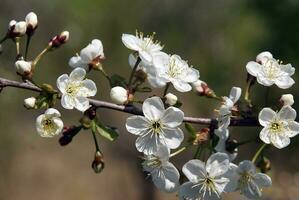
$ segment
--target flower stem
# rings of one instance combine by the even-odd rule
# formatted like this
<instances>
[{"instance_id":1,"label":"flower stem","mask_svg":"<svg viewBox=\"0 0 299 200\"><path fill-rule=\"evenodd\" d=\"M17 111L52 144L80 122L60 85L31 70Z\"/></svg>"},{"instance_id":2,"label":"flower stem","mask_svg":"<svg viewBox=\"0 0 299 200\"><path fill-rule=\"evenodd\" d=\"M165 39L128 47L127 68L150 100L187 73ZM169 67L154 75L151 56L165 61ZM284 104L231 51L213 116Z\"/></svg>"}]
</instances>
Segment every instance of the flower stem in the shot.
<instances>
[{"instance_id":1,"label":"flower stem","mask_svg":"<svg viewBox=\"0 0 299 200\"><path fill-rule=\"evenodd\" d=\"M250 96L251 81L252 82L253 81L253 77L250 77L248 81L246 86L244 100L248 103L251 108L252 106Z\"/></svg>"},{"instance_id":2,"label":"flower stem","mask_svg":"<svg viewBox=\"0 0 299 200\"><path fill-rule=\"evenodd\" d=\"M25 60L27 60L27 57L30 43L31 39L31 36L29 35L27 35L27 38L25 52Z\"/></svg>"},{"instance_id":3,"label":"flower stem","mask_svg":"<svg viewBox=\"0 0 299 200\"><path fill-rule=\"evenodd\" d=\"M33 61L32 64L32 71L34 71L34 70L36 66L36 65L42 57L42 56L48 52L50 50L51 46L47 46Z\"/></svg>"},{"instance_id":4,"label":"flower stem","mask_svg":"<svg viewBox=\"0 0 299 200\"><path fill-rule=\"evenodd\" d=\"M104 69L102 69L100 70L102 74L106 77L110 84L111 80L111 79Z\"/></svg>"},{"instance_id":5,"label":"flower stem","mask_svg":"<svg viewBox=\"0 0 299 200\"><path fill-rule=\"evenodd\" d=\"M128 84L128 88L130 88L133 80L134 75L140 62L141 62L141 58L138 56L135 64L131 73Z\"/></svg>"},{"instance_id":6,"label":"flower stem","mask_svg":"<svg viewBox=\"0 0 299 200\"><path fill-rule=\"evenodd\" d=\"M202 153L204 148L202 146L198 145L195 153L193 157L195 159L199 158L200 157Z\"/></svg>"},{"instance_id":7,"label":"flower stem","mask_svg":"<svg viewBox=\"0 0 299 200\"><path fill-rule=\"evenodd\" d=\"M176 156L177 155L184 151L189 147L187 146L185 146L183 147L171 154L170 153L170 157Z\"/></svg>"},{"instance_id":8,"label":"flower stem","mask_svg":"<svg viewBox=\"0 0 299 200\"><path fill-rule=\"evenodd\" d=\"M16 37L15 40L16 49L17 55L18 57L20 54L20 37Z\"/></svg>"},{"instance_id":9,"label":"flower stem","mask_svg":"<svg viewBox=\"0 0 299 200\"><path fill-rule=\"evenodd\" d=\"M253 158L252 157L252 161L254 164L259 156L260 156L264 149L267 145L265 142L258 150L255 154Z\"/></svg>"},{"instance_id":10,"label":"flower stem","mask_svg":"<svg viewBox=\"0 0 299 200\"><path fill-rule=\"evenodd\" d=\"M170 86L170 83L168 82L165 87L163 94L163 97L165 97L165 95L166 95L168 90Z\"/></svg>"},{"instance_id":11,"label":"flower stem","mask_svg":"<svg viewBox=\"0 0 299 200\"><path fill-rule=\"evenodd\" d=\"M92 131L93 139L95 144L96 150L97 151L101 153L97 139L95 131L92 130L91 133Z\"/></svg>"}]
</instances>

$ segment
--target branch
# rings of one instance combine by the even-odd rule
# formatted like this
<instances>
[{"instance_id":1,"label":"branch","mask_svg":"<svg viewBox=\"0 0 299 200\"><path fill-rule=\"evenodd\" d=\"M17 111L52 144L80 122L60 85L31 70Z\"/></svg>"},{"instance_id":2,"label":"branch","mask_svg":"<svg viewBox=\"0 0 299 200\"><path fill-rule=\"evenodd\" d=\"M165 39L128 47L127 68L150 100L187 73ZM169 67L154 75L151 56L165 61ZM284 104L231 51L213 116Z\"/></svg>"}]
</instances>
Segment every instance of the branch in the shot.
<instances>
[{"instance_id":1,"label":"branch","mask_svg":"<svg viewBox=\"0 0 299 200\"><path fill-rule=\"evenodd\" d=\"M91 105L93 105L99 108L105 108L123 112L136 115L143 115L142 111L138 108L132 105L125 106L103 101L93 99L89 99ZM41 89L32 84L28 83L21 82L0 78L0 91L5 87L12 87L24 89L33 91L37 92L41 92ZM184 122L185 122L204 125L217 124L217 120L212 118L202 118L188 117L184 117ZM260 126L257 120L255 119L231 119L231 123L230 126Z\"/></svg>"}]
</instances>

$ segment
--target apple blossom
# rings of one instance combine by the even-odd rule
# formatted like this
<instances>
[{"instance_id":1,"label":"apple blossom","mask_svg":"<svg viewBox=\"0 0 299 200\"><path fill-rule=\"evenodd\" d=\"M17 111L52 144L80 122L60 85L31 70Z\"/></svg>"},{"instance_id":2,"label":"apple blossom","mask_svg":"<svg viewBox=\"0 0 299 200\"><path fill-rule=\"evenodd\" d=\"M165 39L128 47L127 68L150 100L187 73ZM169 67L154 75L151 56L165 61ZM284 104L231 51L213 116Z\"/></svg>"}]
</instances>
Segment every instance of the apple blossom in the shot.
<instances>
[{"instance_id":1,"label":"apple blossom","mask_svg":"<svg viewBox=\"0 0 299 200\"><path fill-rule=\"evenodd\" d=\"M130 49L134 51L138 52L138 56L142 59L141 60L147 63L152 63L153 59L153 54L154 54L161 51L163 48L158 41L154 41L154 33L152 36L148 36L144 37L143 34L144 33L140 33L136 32L136 36L129 34L123 34L122 37L122 41L125 46Z\"/></svg>"},{"instance_id":2,"label":"apple blossom","mask_svg":"<svg viewBox=\"0 0 299 200\"><path fill-rule=\"evenodd\" d=\"M292 94L285 94L281 96L280 100L284 106L288 106L286 105L292 106L294 103L294 98Z\"/></svg>"},{"instance_id":3,"label":"apple blossom","mask_svg":"<svg viewBox=\"0 0 299 200\"><path fill-rule=\"evenodd\" d=\"M154 66L157 70L157 74L160 79L166 83L167 83L171 82L176 90L180 92L187 92L191 90L192 88L190 84L198 80L199 76L199 71L193 68L192 65L190 68L186 61L182 60L180 56L176 55L168 55L162 52L156 55L155 56L153 62Z\"/></svg>"},{"instance_id":4,"label":"apple blossom","mask_svg":"<svg viewBox=\"0 0 299 200\"><path fill-rule=\"evenodd\" d=\"M61 119L60 120L61 115L60 115L59 111L53 108L50 108L46 110L45 113L37 117L36 122L36 128L39 135L43 137L53 137L56 135L57 135L62 132L63 128L63 123Z\"/></svg>"},{"instance_id":5,"label":"apple blossom","mask_svg":"<svg viewBox=\"0 0 299 200\"><path fill-rule=\"evenodd\" d=\"M79 67L81 67L85 69L86 70L88 70L91 65L95 64L95 65L99 64L100 59L103 59L104 57L103 46L101 41L97 39L93 39L95 40L92 40L90 44L89 44L84 48L80 51L80 55L75 56L70 59L69 61L69 65L74 68Z\"/></svg>"},{"instance_id":6,"label":"apple blossom","mask_svg":"<svg viewBox=\"0 0 299 200\"><path fill-rule=\"evenodd\" d=\"M112 101L118 104L126 104L128 101L128 92L125 88L118 86L114 87L110 90L110 97Z\"/></svg>"},{"instance_id":7,"label":"apple blossom","mask_svg":"<svg viewBox=\"0 0 299 200\"><path fill-rule=\"evenodd\" d=\"M171 163L169 161L169 150L168 148L164 146L160 146L155 154L147 155L145 155L145 159L143 163L143 167L144 171L149 172L156 187L165 192L172 192L176 191L179 185L179 179L180 175L178 171L175 166Z\"/></svg>"},{"instance_id":8,"label":"apple blossom","mask_svg":"<svg viewBox=\"0 0 299 200\"><path fill-rule=\"evenodd\" d=\"M299 132L299 123L295 121L296 117L296 111L292 108L289 106L283 106L279 112L275 112L270 108L264 108L260 111L259 116L259 123L264 127L260 133L260 138L264 143L268 144L272 144L276 147L280 149L285 147L289 145L290 143L290 138L296 136Z\"/></svg>"},{"instance_id":9,"label":"apple blossom","mask_svg":"<svg viewBox=\"0 0 299 200\"><path fill-rule=\"evenodd\" d=\"M257 82L265 86L270 86L274 84L278 86L279 88L284 89L290 88L295 82L291 77L295 72L295 68L290 64L285 65L278 61L280 60L275 60L270 52L262 52L257 56L256 61L256 62L252 61L248 62L246 66L247 72L251 75L257 78Z\"/></svg>"},{"instance_id":10,"label":"apple blossom","mask_svg":"<svg viewBox=\"0 0 299 200\"><path fill-rule=\"evenodd\" d=\"M57 86L60 91L62 94L61 102L62 106L66 109L71 109L75 108L80 111L84 112L86 110L90 107L88 98L86 97L91 97L96 95L97 91L96 85L93 81L88 79L84 79L86 74L86 71L82 68L75 68L68 77L67 73L62 75L57 79Z\"/></svg>"},{"instance_id":11,"label":"apple blossom","mask_svg":"<svg viewBox=\"0 0 299 200\"><path fill-rule=\"evenodd\" d=\"M157 152L160 145L165 146L171 149L175 149L180 145L184 138L182 130L178 126L183 122L184 113L179 109L174 107L170 107L165 110L162 100L158 97L152 97L145 100L142 107L143 112L144 116L132 116L127 119L126 123L126 127L127 131L135 135L139 136L136 141L136 147L138 151L148 155L149 154L153 154Z\"/></svg>"}]
</instances>

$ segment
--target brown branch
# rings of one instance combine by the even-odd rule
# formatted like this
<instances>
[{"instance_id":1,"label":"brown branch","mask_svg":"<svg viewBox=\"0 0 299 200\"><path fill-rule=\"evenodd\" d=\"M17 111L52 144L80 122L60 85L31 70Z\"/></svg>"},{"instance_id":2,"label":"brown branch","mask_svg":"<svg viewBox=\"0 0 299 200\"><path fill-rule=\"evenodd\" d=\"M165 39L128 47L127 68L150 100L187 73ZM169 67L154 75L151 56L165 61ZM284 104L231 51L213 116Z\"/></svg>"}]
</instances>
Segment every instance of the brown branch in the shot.
<instances>
[{"instance_id":1,"label":"brown branch","mask_svg":"<svg viewBox=\"0 0 299 200\"><path fill-rule=\"evenodd\" d=\"M143 115L142 111L138 108L132 105L125 106L103 101L93 99L89 99L90 103L91 104L99 108L105 108L123 112L131 114L139 115ZM0 90L6 87L12 87L30 90L32 91L39 92L42 90L33 84L15 81L2 78L0 78ZM217 124L217 120L212 118L202 118L188 117L184 117L184 122L185 122L204 125ZM260 126L257 120L255 119L232 119L231 122L230 126Z\"/></svg>"}]
</instances>

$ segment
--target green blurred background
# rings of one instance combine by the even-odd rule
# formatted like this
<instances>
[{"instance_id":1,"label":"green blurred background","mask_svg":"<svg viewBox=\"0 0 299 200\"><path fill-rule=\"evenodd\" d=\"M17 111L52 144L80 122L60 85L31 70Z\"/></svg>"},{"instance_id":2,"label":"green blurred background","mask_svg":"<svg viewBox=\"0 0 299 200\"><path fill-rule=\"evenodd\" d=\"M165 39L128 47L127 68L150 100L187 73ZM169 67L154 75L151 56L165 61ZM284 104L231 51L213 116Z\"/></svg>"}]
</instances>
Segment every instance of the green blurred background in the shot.
<instances>
[{"instance_id":1,"label":"green blurred background","mask_svg":"<svg viewBox=\"0 0 299 200\"><path fill-rule=\"evenodd\" d=\"M29 57L33 58L43 49L50 38L64 30L70 31L70 40L66 45L44 57L38 66L35 76L36 81L55 84L58 75L72 71L67 63L69 58L95 38L102 39L106 58L103 64L109 74L118 73L125 76L129 75L129 68L127 60L129 52L121 42L121 33L135 33L136 29L147 33L156 32L158 40L165 44L164 50L169 53L176 53L200 70L201 76L219 95L227 95L232 86L245 87L246 72L245 66L248 61L253 60L258 53L265 50L271 51L277 59L292 63L295 68L299 63L298 53L299 49L299 1L295 0L204 0L153 0L149 1L137 0L64 0L39 1L29 0L0 0L0 36L6 33L8 23L11 19L22 20L28 12L33 11L38 15L39 27L32 41ZM0 199L11 200L49 200L58 199L87 200L100 199L104 200L117 199L144 200L159 199L163 200L176 199L175 194L164 194L155 189L150 180L146 180L140 166L139 155L135 149L134 144L136 138L125 131L124 125L127 114L101 109L98 114L104 122L120 128L121 133L119 139L114 144L101 139L100 144L105 155L106 169L100 174L94 174L90 167L94 152L94 148L91 134L87 131L79 134L69 146L61 147L58 143L58 137L51 139L45 139L38 136L35 130L35 119L42 111L27 111L23 106L23 99L36 94L29 91L7 88L0 95ZM264 199L279 200L299 200L299 168L298 155L299 137L293 139L290 146L282 150L271 148L266 152L272 163L271 175L273 179L273 187L265 190ZM218 107L218 103L189 94L178 94L184 103L183 110L187 116L214 116L213 110ZM0 76L15 80L19 80L15 73L14 66L15 49L12 42L5 42L4 52L0 57ZM97 98L109 101L108 82L98 73L93 73L90 77L96 82L99 91ZM232 137L241 140L257 137L258 130L254 128L233 128L231 132ZM297 84L290 89L283 91L273 87L270 93L271 100L274 105L282 93L292 93L295 97L295 102L299 97ZM80 116L79 112L62 110L59 104L57 108L62 111L64 123L68 125L75 124ZM259 144L253 144L241 149L237 161L251 158ZM254 88L253 100L260 105L264 104L265 88L256 84ZM179 168L188 160L195 149L191 149L187 155L178 156L174 161ZM226 195L224 199L243 199L237 192L236 194ZM155 93L160 94L162 91L156 89ZM293 79L298 80L298 72Z\"/></svg>"}]
</instances>

